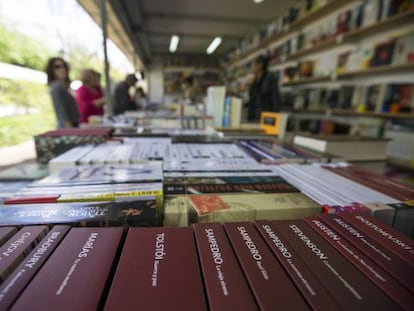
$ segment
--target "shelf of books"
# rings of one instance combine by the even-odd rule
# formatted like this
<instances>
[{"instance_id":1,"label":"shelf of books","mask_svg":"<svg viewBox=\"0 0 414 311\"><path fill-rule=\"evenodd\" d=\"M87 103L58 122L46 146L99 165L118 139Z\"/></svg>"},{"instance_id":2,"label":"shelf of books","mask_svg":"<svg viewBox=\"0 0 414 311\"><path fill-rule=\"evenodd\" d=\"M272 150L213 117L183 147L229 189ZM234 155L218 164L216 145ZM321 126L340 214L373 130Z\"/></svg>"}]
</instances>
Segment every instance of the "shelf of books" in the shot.
<instances>
[{"instance_id":1,"label":"shelf of books","mask_svg":"<svg viewBox=\"0 0 414 311\"><path fill-rule=\"evenodd\" d=\"M37 138L39 158L43 163L48 156L49 175L24 185L14 193L3 198L0 207L0 310L274 310L279 309L308 310L411 310L414 303L413 206L414 188L393 179L365 170L349 162L360 152L347 146L352 152L344 153L342 148L313 151L294 144L283 143L275 137L230 137L211 130L155 127L148 127L145 131L126 136L112 128L89 129L57 130ZM374 155L386 154L386 145L383 141L374 151ZM46 150L41 140L48 140L51 150ZM360 141L370 149L368 141Z\"/></svg>"}]
</instances>

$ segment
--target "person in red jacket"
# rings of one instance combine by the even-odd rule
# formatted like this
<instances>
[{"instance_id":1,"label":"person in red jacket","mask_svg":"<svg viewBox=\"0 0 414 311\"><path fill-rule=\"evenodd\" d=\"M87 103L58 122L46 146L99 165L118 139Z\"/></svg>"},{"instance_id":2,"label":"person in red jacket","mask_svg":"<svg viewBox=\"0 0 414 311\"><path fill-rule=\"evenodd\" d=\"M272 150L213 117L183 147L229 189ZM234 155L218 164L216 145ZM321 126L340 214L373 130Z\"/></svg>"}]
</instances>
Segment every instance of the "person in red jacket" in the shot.
<instances>
[{"instance_id":1,"label":"person in red jacket","mask_svg":"<svg viewBox=\"0 0 414 311\"><path fill-rule=\"evenodd\" d=\"M99 115L105 114L103 108L105 101L104 95L101 87L99 87L98 75L94 70L90 69L86 69L82 71L81 76L82 85L76 92L76 99L78 107L80 114L80 123L87 123L90 116Z\"/></svg>"}]
</instances>

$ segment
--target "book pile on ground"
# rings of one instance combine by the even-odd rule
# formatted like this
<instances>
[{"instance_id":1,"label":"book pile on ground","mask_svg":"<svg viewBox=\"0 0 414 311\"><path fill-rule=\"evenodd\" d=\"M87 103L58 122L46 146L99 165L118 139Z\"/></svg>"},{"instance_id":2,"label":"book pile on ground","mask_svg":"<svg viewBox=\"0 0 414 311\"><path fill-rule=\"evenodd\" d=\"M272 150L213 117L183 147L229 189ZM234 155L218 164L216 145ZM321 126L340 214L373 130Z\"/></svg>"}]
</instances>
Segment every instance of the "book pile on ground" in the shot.
<instances>
[{"instance_id":1,"label":"book pile on ground","mask_svg":"<svg viewBox=\"0 0 414 311\"><path fill-rule=\"evenodd\" d=\"M226 176L216 177L199 176L195 177L165 177L164 182L164 194L165 200L164 204L163 221L164 226L187 226L193 223L243 221L250 221L262 219L284 219L318 215L322 210L320 205L302 193L296 188L279 176L236 176L231 173Z\"/></svg>"},{"instance_id":2,"label":"book pile on ground","mask_svg":"<svg viewBox=\"0 0 414 311\"><path fill-rule=\"evenodd\" d=\"M308 148L315 151L324 152L341 157L345 160L352 161L379 160L387 160L387 147L389 139L354 136L344 135L296 135L294 138L293 143L298 146Z\"/></svg>"},{"instance_id":3,"label":"book pile on ground","mask_svg":"<svg viewBox=\"0 0 414 311\"><path fill-rule=\"evenodd\" d=\"M186 228L130 228L127 232L120 228L70 228L66 226L29 226L20 228L0 227L0 310L7 310L150 310L378 310L411 310L414 303L414 242L368 215L353 213L345 213L340 215L327 215L302 219L248 222L196 224Z\"/></svg>"}]
</instances>

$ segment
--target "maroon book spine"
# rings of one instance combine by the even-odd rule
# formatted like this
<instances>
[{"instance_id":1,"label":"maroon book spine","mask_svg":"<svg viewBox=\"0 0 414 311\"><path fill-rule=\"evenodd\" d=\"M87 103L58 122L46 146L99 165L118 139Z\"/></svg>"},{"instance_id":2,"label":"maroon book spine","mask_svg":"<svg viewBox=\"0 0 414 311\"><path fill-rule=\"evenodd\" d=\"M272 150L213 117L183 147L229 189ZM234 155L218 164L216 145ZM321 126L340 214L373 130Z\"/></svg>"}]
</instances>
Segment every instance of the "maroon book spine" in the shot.
<instances>
[{"instance_id":1,"label":"maroon book spine","mask_svg":"<svg viewBox=\"0 0 414 311\"><path fill-rule=\"evenodd\" d=\"M21 229L6 242L0 249L0 283L2 283L13 271L16 267L33 248L44 236L47 232L48 229L47 226L28 226Z\"/></svg>"},{"instance_id":2,"label":"maroon book spine","mask_svg":"<svg viewBox=\"0 0 414 311\"><path fill-rule=\"evenodd\" d=\"M246 280L228 239L221 224L217 223L209 223L205 224L197 224L193 225L194 232L205 286L208 300L209 310L213 311L220 310L244 310L249 311L258 309L254 298L247 284Z\"/></svg>"},{"instance_id":3,"label":"maroon book spine","mask_svg":"<svg viewBox=\"0 0 414 311\"><path fill-rule=\"evenodd\" d=\"M14 304L11 310L56 310L63 311L70 310L85 311L96 310L100 307L103 293L116 254L123 234L123 228L72 228L58 247Z\"/></svg>"},{"instance_id":4,"label":"maroon book spine","mask_svg":"<svg viewBox=\"0 0 414 311\"><path fill-rule=\"evenodd\" d=\"M347 213L343 213L340 217L351 223L365 233L385 247L393 251L402 259L414 267L414 241L378 220L374 217L366 214Z\"/></svg>"},{"instance_id":5,"label":"maroon book spine","mask_svg":"<svg viewBox=\"0 0 414 311\"><path fill-rule=\"evenodd\" d=\"M206 306L193 233L191 228L130 228L122 252L109 293L104 310L121 310L125 311L130 310L206 310Z\"/></svg>"},{"instance_id":6,"label":"maroon book spine","mask_svg":"<svg viewBox=\"0 0 414 311\"><path fill-rule=\"evenodd\" d=\"M8 310L9 308L41 267L57 246L69 230L70 226L55 226L39 243L32 251L6 280L0 287L0 311Z\"/></svg>"},{"instance_id":7,"label":"maroon book spine","mask_svg":"<svg viewBox=\"0 0 414 311\"><path fill-rule=\"evenodd\" d=\"M0 227L0 248L10 237L11 239L12 235L16 233L17 231L18 230L14 227Z\"/></svg>"},{"instance_id":8,"label":"maroon book spine","mask_svg":"<svg viewBox=\"0 0 414 311\"><path fill-rule=\"evenodd\" d=\"M365 255L375 262L397 280L406 287L414 294L414 267L408 264L400 258L393 252L386 248L353 225L337 215L324 215L320 217L331 227L341 234L344 238Z\"/></svg>"},{"instance_id":9,"label":"maroon book spine","mask_svg":"<svg viewBox=\"0 0 414 311\"><path fill-rule=\"evenodd\" d=\"M326 242L302 220L271 221L280 235L285 237L289 243L302 258L306 264L344 310L401 310L387 296L340 254Z\"/></svg>"},{"instance_id":10,"label":"maroon book spine","mask_svg":"<svg viewBox=\"0 0 414 311\"><path fill-rule=\"evenodd\" d=\"M412 310L414 303L414 295L407 289L394 279L373 261L364 255L347 241L338 233L327 225L324 221L319 218L314 217L305 218L305 222L309 225L344 256L351 262L375 284L379 287L397 304L404 310Z\"/></svg>"},{"instance_id":11,"label":"maroon book spine","mask_svg":"<svg viewBox=\"0 0 414 311\"><path fill-rule=\"evenodd\" d=\"M225 223L224 227L254 295L261 310L310 310L310 309L284 270L273 255L271 251L256 229L253 223L241 222L239 223Z\"/></svg>"},{"instance_id":12,"label":"maroon book spine","mask_svg":"<svg viewBox=\"0 0 414 311\"><path fill-rule=\"evenodd\" d=\"M286 271L296 286L310 306L315 310L327 310L325 311L341 310L333 298L326 289L303 262L303 261L291 247L284 237L281 236L273 230L271 221L257 221L256 226L263 237L282 266Z\"/></svg>"}]
</instances>

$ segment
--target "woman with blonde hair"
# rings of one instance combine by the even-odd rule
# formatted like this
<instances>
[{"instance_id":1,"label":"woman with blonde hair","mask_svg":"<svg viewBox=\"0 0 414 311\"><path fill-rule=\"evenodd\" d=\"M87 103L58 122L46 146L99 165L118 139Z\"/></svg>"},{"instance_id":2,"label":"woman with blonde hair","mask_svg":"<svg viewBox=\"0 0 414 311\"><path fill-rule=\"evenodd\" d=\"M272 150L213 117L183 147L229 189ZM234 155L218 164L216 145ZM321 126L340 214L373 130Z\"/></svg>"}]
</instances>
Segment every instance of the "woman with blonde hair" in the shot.
<instances>
[{"instance_id":1,"label":"woman with blonde hair","mask_svg":"<svg viewBox=\"0 0 414 311\"><path fill-rule=\"evenodd\" d=\"M89 69L84 69L81 73L81 77L82 85L76 92L76 99L79 111L81 116L80 118L80 122L87 123L90 116L97 115L103 115L104 113L103 107L105 100L102 88L98 87L99 83L97 79L97 75L95 70Z\"/></svg>"}]
</instances>

